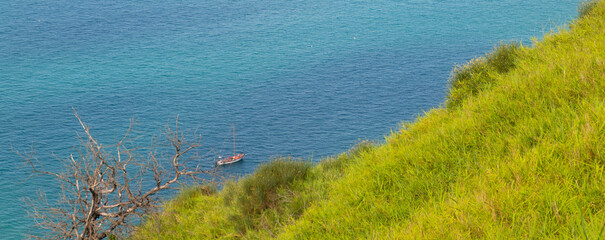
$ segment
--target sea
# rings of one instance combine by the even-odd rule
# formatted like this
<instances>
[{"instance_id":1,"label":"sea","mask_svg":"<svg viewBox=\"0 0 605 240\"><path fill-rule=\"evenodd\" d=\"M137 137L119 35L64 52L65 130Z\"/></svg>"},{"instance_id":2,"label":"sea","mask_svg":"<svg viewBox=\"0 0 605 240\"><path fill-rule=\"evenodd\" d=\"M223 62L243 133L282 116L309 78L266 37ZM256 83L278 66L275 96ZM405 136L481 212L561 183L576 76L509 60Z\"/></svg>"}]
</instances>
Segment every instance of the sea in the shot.
<instances>
[{"instance_id":1,"label":"sea","mask_svg":"<svg viewBox=\"0 0 605 240\"><path fill-rule=\"evenodd\" d=\"M103 145L110 145L123 136L134 118L137 145L147 146L178 118L180 131L187 136L202 136L200 151L206 160L232 153L235 127L236 151L247 153L243 161L220 170L235 177L251 173L260 164L278 157L292 157L314 162L343 152L363 140L380 143L404 121L412 121L429 110L443 105L448 91L448 79L453 67L490 51L496 44L517 41L529 46L546 33L566 28L566 24L577 16L578 0L462 0L340 0L330 1L308 0L212 0L137 0L129 1L3 0L0 9L0 239L20 239L40 231L28 214L24 199L37 197L39 192L54 200L59 196L60 188L52 178L36 175L20 155L32 153L45 170L59 172L63 170L62 160L78 151L82 129L74 115L74 109ZM162 196L168 199L174 192Z\"/></svg>"}]
</instances>

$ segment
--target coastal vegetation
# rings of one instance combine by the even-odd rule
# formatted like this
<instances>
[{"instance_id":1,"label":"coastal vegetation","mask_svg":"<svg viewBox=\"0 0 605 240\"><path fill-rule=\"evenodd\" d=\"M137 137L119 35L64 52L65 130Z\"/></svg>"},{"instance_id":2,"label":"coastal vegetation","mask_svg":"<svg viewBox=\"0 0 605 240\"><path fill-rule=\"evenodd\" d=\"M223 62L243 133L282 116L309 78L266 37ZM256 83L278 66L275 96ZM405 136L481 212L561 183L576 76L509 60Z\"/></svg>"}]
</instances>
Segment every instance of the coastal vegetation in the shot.
<instances>
[{"instance_id":1,"label":"coastal vegetation","mask_svg":"<svg viewBox=\"0 0 605 240\"><path fill-rule=\"evenodd\" d=\"M599 239L605 236L605 1L594 1L581 6L578 19L528 46L516 43L498 45L493 52L454 69L449 97L444 106L430 110L413 122L402 123L400 129L385 137L385 143L362 142L346 153L324 159L315 165L299 160L280 158L260 167L256 172L238 181L227 182L219 192L208 186L189 189L165 205L164 211L148 216L131 239L262 239L267 238L290 239L405 239L534 238L543 239L566 238Z\"/></svg>"}]
</instances>

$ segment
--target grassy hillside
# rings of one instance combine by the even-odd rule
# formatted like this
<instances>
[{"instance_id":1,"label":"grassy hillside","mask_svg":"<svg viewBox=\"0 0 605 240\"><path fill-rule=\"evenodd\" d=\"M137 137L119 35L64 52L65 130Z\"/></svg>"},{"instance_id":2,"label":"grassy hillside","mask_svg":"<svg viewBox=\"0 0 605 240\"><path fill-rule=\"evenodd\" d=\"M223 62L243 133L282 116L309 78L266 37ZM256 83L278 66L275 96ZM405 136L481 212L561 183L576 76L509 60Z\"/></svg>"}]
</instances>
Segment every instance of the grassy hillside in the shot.
<instances>
[{"instance_id":1,"label":"grassy hillside","mask_svg":"<svg viewBox=\"0 0 605 240\"><path fill-rule=\"evenodd\" d=\"M444 107L432 110L414 122L402 124L401 129L386 138L386 143L378 145L364 142L348 152L325 160L314 166L304 162L280 159L263 166L245 180L227 183L224 189L218 192L203 188L189 190L168 204L165 213L150 217L133 239L206 239L210 238L241 239L275 238L282 239L382 239L553 238L605 238L605 0L581 9L581 17L560 31L529 47L513 44L499 46L492 53L453 70L451 95Z\"/></svg>"}]
</instances>

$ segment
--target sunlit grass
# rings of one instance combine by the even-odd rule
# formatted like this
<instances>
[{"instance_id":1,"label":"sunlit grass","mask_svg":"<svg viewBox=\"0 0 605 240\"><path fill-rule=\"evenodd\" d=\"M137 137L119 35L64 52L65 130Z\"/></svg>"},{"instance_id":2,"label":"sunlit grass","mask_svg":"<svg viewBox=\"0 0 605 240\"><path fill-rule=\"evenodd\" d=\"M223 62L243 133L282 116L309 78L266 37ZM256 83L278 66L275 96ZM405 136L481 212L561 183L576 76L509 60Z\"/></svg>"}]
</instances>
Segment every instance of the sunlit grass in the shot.
<instances>
[{"instance_id":1,"label":"sunlit grass","mask_svg":"<svg viewBox=\"0 0 605 240\"><path fill-rule=\"evenodd\" d=\"M386 137L386 143L378 145L363 142L349 152L324 160L312 167L301 161L274 161L242 181L228 183L219 193L187 193L168 204L163 215L150 217L134 237L142 239L261 239L268 238L291 239L461 239L478 238L521 239L605 239L605 0L580 9L582 17L558 33L548 35L531 47L514 44L497 46L493 53L454 70L450 97L446 107L431 110L414 122L404 124L400 130Z\"/></svg>"}]
</instances>

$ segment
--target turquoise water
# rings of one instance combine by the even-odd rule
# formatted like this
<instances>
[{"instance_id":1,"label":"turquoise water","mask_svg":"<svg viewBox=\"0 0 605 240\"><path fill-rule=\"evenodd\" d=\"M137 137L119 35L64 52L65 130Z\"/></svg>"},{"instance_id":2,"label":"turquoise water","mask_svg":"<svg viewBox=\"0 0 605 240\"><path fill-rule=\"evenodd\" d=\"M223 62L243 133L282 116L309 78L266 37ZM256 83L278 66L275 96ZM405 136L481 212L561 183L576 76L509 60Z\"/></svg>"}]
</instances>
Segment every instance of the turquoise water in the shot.
<instances>
[{"instance_id":1,"label":"turquoise water","mask_svg":"<svg viewBox=\"0 0 605 240\"><path fill-rule=\"evenodd\" d=\"M344 151L362 139L380 140L402 121L412 120L423 111L438 106L444 101L449 73L453 66L489 51L499 41L517 40L529 44L531 36L539 36L575 17L578 0L544 1L428 0L376 1L173 1L40 1L4 1L0 13L0 192L0 239L21 239L24 233L37 232L20 199L33 196L40 188L52 198L57 189L48 178L29 178L31 172L11 149L26 150L34 145L40 160L48 170L58 170L60 166L52 154L62 158L75 151L71 148L78 144L77 136L78 126L71 109L75 108L106 145L125 132L131 117L135 117L140 125L136 129L153 135L178 113L184 130L198 129L203 136L204 150L231 151L231 123L237 127L238 150L247 152L246 160L224 170L235 175L250 173L258 164L280 155L317 159Z\"/></svg>"}]
</instances>

